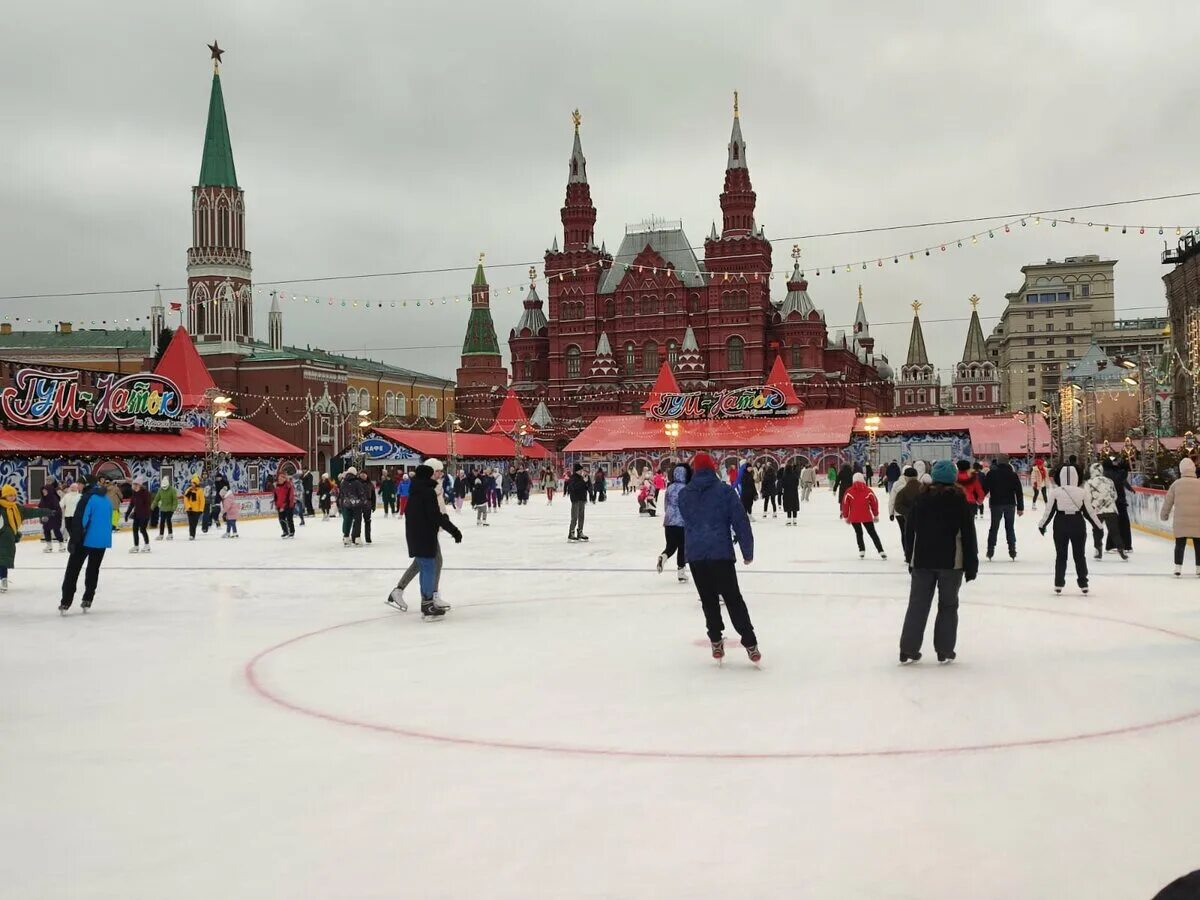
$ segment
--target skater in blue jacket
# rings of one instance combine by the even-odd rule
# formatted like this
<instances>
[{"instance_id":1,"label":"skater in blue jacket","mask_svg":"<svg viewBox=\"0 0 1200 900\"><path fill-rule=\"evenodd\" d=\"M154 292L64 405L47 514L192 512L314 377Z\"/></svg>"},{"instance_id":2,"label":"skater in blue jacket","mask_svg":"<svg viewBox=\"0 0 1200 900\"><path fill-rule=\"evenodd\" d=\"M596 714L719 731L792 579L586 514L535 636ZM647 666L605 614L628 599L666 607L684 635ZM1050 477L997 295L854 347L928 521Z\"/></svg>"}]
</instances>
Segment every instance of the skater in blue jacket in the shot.
<instances>
[{"instance_id":1,"label":"skater in blue jacket","mask_svg":"<svg viewBox=\"0 0 1200 900\"><path fill-rule=\"evenodd\" d=\"M693 478L678 494L678 504L685 530L686 556L704 611L713 657L720 660L724 657L723 622L719 601L724 600L731 622L752 662L757 663L761 658L755 633L736 576L734 542L738 543L745 565L751 564L754 557L754 540L747 514L736 492L717 478L715 461L709 453L699 452L692 459Z\"/></svg>"},{"instance_id":2,"label":"skater in blue jacket","mask_svg":"<svg viewBox=\"0 0 1200 900\"><path fill-rule=\"evenodd\" d=\"M80 520L79 532L80 538L69 556L63 583L59 612L65 615L72 604L80 571L86 561L85 590L81 603L82 610L86 612L91 608L97 586L99 571L106 552L112 545L112 507L107 494L107 487L104 481L98 482L92 477L76 512Z\"/></svg>"}]
</instances>

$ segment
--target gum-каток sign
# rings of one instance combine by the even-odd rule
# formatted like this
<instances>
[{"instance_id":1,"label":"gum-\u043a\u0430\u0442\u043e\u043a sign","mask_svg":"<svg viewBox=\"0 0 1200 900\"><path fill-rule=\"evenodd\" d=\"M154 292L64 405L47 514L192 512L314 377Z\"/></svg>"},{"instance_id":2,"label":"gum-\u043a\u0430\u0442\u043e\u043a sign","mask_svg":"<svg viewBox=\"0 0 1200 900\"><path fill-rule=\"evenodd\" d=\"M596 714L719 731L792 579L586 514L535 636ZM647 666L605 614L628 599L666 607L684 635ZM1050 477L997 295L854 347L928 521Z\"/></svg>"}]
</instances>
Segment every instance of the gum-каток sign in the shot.
<instances>
[{"instance_id":1,"label":"gum-\u043a\u0430\u0442\u043e\u043a sign","mask_svg":"<svg viewBox=\"0 0 1200 900\"><path fill-rule=\"evenodd\" d=\"M784 415L790 412L783 392L774 386L763 386L713 392L667 393L661 395L649 414L651 418L672 419L741 418Z\"/></svg>"},{"instance_id":2,"label":"gum-\u043a\u0430\u0442\u043e\u043a sign","mask_svg":"<svg viewBox=\"0 0 1200 900\"><path fill-rule=\"evenodd\" d=\"M176 429L181 427L182 395L178 387L171 379L150 373L121 376L114 373L105 373L96 379L94 388L82 385L82 373L76 370L50 372L31 368L18 370L12 385L0 390L0 408L7 425L37 428L51 428L81 423L99 426L109 423L119 426L149 429Z\"/></svg>"}]
</instances>

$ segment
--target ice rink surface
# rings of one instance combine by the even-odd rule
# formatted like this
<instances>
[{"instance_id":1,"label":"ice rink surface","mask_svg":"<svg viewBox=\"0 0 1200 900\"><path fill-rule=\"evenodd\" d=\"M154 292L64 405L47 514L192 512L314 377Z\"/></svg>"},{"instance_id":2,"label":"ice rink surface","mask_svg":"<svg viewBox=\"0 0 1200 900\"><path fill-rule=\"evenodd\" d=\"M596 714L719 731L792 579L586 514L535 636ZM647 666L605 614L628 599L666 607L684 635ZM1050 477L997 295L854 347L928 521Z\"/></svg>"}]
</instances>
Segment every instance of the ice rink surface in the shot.
<instances>
[{"instance_id":1,"label":"ice rink surface","mask_svg":"<svg viewBox=\"0 0 1200 900\"><path fill-rule=\"evenodd\" d=\"M900 668L896 648L909 585L894 525L879 524L891 560L859 559L850 529L838 521L830 493L818 491L795 528L759 517L755 564L738 569L765 659L755 670L731 633L724 668L711 662L694 587L654 571L663 521L637 518L634 501L617 493L588 509L588 544L566 542L568 503L507 506L480 529L462 512L463 544L444 539L443 596L455 607L441 623L393 611L382 602L407 561L401 522L376 516L371 548L343 549L336 524L313 519L285 542L272 521L242 523L240 540L180 538L133 557L125 530L106 561L92 614L56 612L63 560L27 538L0 604L0 896L18 898L250 898L283 897L538 898L1071 898L1141 900L1200 862L1200 578L1172 578L1169 542L1135 532L1132 560L1093 563L1092 595L1052 594L1052 545L1029 512L1018 523L1020 560L990 562L963 592L958 663L939 668L928 639L921 664Z\"/></svg>"}]
</instances>

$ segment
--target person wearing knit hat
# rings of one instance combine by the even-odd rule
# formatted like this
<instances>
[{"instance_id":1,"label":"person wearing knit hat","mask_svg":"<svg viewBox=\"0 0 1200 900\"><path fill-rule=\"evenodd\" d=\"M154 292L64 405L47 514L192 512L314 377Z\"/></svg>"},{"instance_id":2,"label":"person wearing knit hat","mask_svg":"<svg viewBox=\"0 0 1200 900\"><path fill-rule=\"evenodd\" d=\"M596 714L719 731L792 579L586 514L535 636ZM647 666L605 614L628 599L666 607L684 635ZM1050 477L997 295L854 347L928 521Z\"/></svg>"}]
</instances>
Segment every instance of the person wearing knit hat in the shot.
<instances>
[{"instance_id":1,"label":"person wearing knit hat","mask_svg":"<svg viewBox=\"0 0 1200 900\"><path fill-rule=\"evenodd\" d=\"M745 564L751 564L754 557L754 542L752 528L737 492L717 477L715 460L707 453L702 451L695 454L691 461L694 476L678 493L677 506L684 529L686 559L703 608L713 658L720 661L724 658L724 624L720 604L723 599L733 627L738 633L751 661L756 664L761 660L755 632L739 586L735 566L734 542L739 546Z\"/></svg>"},{"instance_id":2,"label":"person wearing knit hat","mask_svg":"<svg viewBox=\"0 0 1200 900\"><path fill-rule=\"evenodd\" d=\"M907 537L906 524L908 515L922 487L918 479L916 469L910 466L905 468L889 495L889 519L897 523L900 532L906 564L911 560L911 544Z\"/></svg>"},{"instance_id":3,"label":"person wearing knit hat","mask_svg":"<svg viewBox=\"0 0 1200 900\"><path fill-rule=\"evenodd\" d=\"M1196 476L1196 465L1189 457L1183 457L1178 466L1180 477L1171 484L1161 510L1161 518L1164 522L1173 517L1173 535L1175 539L1174 572L1176 577L1181 576L1184 554L1188 539L1192 540L1196 566L1196 575L1200 577L1200 480Z\"/></svg>"},{"instance_id":4,"label":"person wearing knit hat","mask_svg":"<svg viewBox=\"0 0 1200 900\"><path fill-rule=\"evenodd\" d=\"M887 556L875 527L879 514L878 500L874 492L868 485L864 473L854 473L850 487L842 498L840 517L854 528L860 559L865 557L864 529L869 535L881 559L886 560Z\"/></svg>"},{"instance_id":5,"label":"person wearing knit hat","mask_svg":"<svg viewBox=\"0 0 1200 900\"><path fill-rule=\"evenodd\" d=\"M907 516L906 529L911 549L909 601L900 638L899 657L901 664L918 661L935 591L938 597L938 607L934 627L934 645L939 662L946 663L956 659L959 594L963 581L972 582L978 574L978 548L974 522L974 508L957 483L958 468L948 460L940 460L932 466L930 486L917 495Z\"/></svg>"},{"instance_id":6,"label":"person wearing knit hat","mask_svg":"<svg viewBox=\"0 0 1200 900\"><path fill-rule=\"evenodd\" d=\"M105 486L101 483L88 488L77 509L78 527L78 540L69 555L63 581L59 607L60 614L65 615L72 605L77 585L78 577L86 562L85 587L81 607L85 613L90 609L97 589L99 572L106 552L112 546L111 509Z\"/></svg>"},{"instance_id":7,"label":"person wearing knit hat","mask_svg":"<svg viewBox=\"0 0 1200 900\"><path fill-rule=\"evenodd\" d=\"M568 541L573 542L590 540L583 532L584 521L589 495L589 481L583 474L583 465L576 463L565 487L571 505Z\"/></svg>"}]
</instances>

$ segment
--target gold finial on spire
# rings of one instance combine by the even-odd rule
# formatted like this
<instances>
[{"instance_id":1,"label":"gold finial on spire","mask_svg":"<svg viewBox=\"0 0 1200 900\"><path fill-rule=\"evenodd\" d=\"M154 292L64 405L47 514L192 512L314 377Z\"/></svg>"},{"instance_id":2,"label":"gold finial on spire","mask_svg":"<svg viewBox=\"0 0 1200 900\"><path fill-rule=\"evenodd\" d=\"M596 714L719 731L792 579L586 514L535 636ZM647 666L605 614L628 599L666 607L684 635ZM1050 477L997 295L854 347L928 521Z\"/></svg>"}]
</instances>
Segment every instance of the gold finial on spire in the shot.
<instances>
[{"instance_id":1,"label":"gold finial on spire","mask_svg":"<svg viewBox=\"0 0 1200 900\"><path fill-rule=\"evenodd\" d=\"M528 272L531 285L536 279L537 274L535 266L530 266Z\"/></svg>"},{"instance_id":2,"label":"gold finial on spire","mask_svg":"<svg viewBox=\"0 0 1200 900\"><path fill-rule=\"evenodd\" d=\"M486 255L484 251L480 251L478 258L479 265L482 266L484 262L485 256Z\"/></svg>"},{"instance_id":3,"label":"gold finial on spire","mask_svg":"<svg viewBox=\"0 0 1200 900\"><path fill-rule=\"evenodd\" d=\"M861 283L858 286L858 300L861 305L863 298L863 289Z\"/></svg>"},{"instance_id":4,"label":"gold finial on spire","mask_svg":"<svg viewBox=\"0 0 1200 900\"><path fill-rule=\"evenodd\" d=\"M739 118L739 93L736 89L733 94L734 99L733 110L735 119Z\"/></svg>"},{"instance_id":5,"label":"gold finial on spire","mask_svg":"<svg viewBox=\"0 0 1200 900\"><path fill-rule=\"evenodd\" d=\"M794 244L791 253L792 258L798 263L798 261L801 255L801 249L798 244Z\"/></svg>"},{"instance_id":6,"label":"gold finial on spire","mask_svg":"<svg viewBox=\"0 0 1200 900\"><path fill-rule=\"evenodd\" d=\"M923 304L918 300L914 300L911 305L914 311L914 315L919 315L919 311Z\"/></svg>"},{"instance_id":7,"label":"gold finial on spire","mask_svg":"<svg viewBox=\"0 0 1200 900\"><path fill-rule=\"evenodd\" d=\"M980 299L977 295L973 294L969 299L969 301L972 306L973 310L977 310L978 304L980 303Z\"/></svg>"},{"instance_id":8,"label":"gold finial on spire","mask_svg":"<svg viewBox=\"0 0 1200 900\"><path fill-rule=\"evenodd\" d=\"M575 132L578 133L582 118L581 113L577 107L571 114Z\"/></svg>"}]
</instances>

